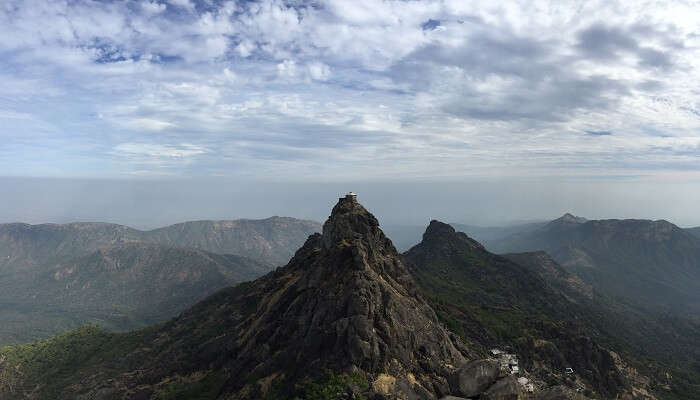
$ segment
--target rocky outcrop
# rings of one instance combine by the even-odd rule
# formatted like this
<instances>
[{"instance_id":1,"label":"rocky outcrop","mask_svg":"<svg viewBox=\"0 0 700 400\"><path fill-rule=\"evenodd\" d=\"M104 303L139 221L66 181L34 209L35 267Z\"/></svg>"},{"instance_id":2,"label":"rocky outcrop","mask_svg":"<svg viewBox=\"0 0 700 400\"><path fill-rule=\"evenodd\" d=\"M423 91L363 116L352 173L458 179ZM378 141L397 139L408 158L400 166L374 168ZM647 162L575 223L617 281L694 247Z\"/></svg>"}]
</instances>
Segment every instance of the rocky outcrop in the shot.
<instances>
[{"instance_id":1,"label":"rocky outcrop","mask_svg":"<svg viewBox=\"0 0 700 400\"><path fill-rule=\"evenodd\" d=\"M500 364L494 360L483 359L469 362L462 366L451 375L449 381L452 393L459 396L470 397L474 397L488 389L498 379L500 372Z\"/></svg>"},{"instance_id":2,"label":"rocky outcrop","mask_svg":"<svg viewBox=\"0 0 700 400\"><path fill-rule=\"evenodd\" d=\"M519 385L515 377L511 375L498 381L479 397L480 400L516 400L520 399L520 390Z\"/></svg>"}]
</instances>

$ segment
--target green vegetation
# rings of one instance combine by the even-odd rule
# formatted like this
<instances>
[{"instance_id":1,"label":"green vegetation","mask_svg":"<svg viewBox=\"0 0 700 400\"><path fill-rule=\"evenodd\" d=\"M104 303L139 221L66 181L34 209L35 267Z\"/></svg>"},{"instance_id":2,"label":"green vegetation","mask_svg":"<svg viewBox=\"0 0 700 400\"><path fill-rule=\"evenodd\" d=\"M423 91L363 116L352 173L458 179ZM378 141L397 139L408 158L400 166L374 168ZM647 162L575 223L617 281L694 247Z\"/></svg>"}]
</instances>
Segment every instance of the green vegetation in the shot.
<instances>
[{"instance_id":1,"label":"green vegetation","mask_svg":"<svg viewBox=\"0 0 700 400\"><path fill-rule=\"evenodd\" d=\"M141 343L144 336L150 334L155 328L124 334L109 333L95 325L82 327L51 339L24 345L12 346L0 348L0 359L4 359L3 370L12 371L6 375L7 381L21 382L21 384L7 385L0 381L0 394L8 392L17 395L30 392L41 393L41 398L62 399L70 398L64 391L76 380L96 375L109 376L122 359L127 354Z\"/></svg>"},{"instance_id":2,"label":"green vegetation","mask_svg":"<svg viewBox=\"0 0 700 400\"><path fill-rule=\"evenodd\" d=\"M369 383L363 375L357 373L353 374L338 374L332 371L327 371L322 377L315 379L308 379L302 382L298 387L299 393L293 400L333 400L346 393L351 389L356 395L356 400L366 400L364 393L369 390Z\"/></svg>"},{"instance_id":3,"label":"green vegetation","mask_svg":"<svg viewBox=\"0 0 700 400\"><path fill-rule=\"evenodd\" d=\"M226 376L214 373L209 373L203 378L194 382L180 381L172 382L157 390L150 398L150 400L214 400L218 397L220 389L226 381Z\"/></svg>"}]
</instances>

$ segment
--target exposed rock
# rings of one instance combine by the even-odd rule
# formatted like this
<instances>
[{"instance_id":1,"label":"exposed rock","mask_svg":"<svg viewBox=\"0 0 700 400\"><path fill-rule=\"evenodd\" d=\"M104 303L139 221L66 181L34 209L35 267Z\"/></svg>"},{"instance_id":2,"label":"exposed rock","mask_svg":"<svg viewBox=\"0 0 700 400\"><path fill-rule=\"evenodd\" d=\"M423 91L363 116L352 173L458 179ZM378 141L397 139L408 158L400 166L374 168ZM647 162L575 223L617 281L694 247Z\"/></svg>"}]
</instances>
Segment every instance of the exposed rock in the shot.
<instances>
[{"instance_id":1,"label":"exposed rock","mask_svg":"<svg viewBox=\"0 0 700 400\"><path fill-rule=\"evenodd\" d=\"M480 400L518 400L520 391L518 383L515 377L511 375L498 381L479 397Z\"/></svg>"},{"instance_id":2,"label":"exposed rock","mask_svg":"<svg viewBox=\"0 0 700 400\"><path fill-rule=\"evenodd\" d=\"M372 389L378 394L387 396L392 394L395 390L396 384L396 378L390 375L384 374L379 374L379 375L372 384Z\"/></svg>"},{"instance_id":3,"label":"exposed rock","mask_svg":"<svg viewBox=\"0 0 700 400\"><path fill-rule=\"evenodd\" d=\"M447 396L443 397L439 400L468 400L462 397L450 396Z\"/></svg>"},{"instance_id":4,"label":"exposed rock","mask_svg":"<svg viewBox=\"0 0 700 400\"><path fill-rule=\"evenodd\" d=\"M500 365L497 361L488 359L475 360L468 363L461 367L451 375L449 380L452 393L466 397L473 397L483 392L493 384L499 376L500 372Z\"/></svg>"}]
</instances>

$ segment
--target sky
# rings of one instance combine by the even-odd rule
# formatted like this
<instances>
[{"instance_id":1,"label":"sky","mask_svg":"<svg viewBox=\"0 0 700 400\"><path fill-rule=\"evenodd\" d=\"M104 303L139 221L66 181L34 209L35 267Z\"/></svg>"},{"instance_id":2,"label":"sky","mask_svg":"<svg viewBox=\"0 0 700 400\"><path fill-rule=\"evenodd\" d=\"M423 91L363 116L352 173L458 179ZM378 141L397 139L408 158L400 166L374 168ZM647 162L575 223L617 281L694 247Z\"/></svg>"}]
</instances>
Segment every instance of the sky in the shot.
<instances>
[{"instance_id":1,"label":"sky","mask_svg":"<svg viewBox=\"0 0 700 400\"><path fill-rule=\"evenodd\" d=\"M261 216L276 213L321 219L334 198L350 186L365 189L366 198L391 221L420 221L435 214L461 222L494 223L545 218L569 211L589 217L634 217L667 218L684 225L700 224L695 205L700 201L700 14L699 1L380 1L374 0L290 1L148 0L118 1L4 0L0 6L0 174L6 194L0 221L84 219L154 220L142 225L171 222L197 216ZM172 187L180 200L199 190L197 201L146 211L142 205L162 196L162 187ZM249 188L247 193L231 194L230 187ZM60 193L61 202L50 203L52 193ZM309 202L308 193L316 193L321 200ZM408 204L398 208L391 199L400 199ZM237 203L232 210L222 200Z\"/></svg>"}]
</instances>

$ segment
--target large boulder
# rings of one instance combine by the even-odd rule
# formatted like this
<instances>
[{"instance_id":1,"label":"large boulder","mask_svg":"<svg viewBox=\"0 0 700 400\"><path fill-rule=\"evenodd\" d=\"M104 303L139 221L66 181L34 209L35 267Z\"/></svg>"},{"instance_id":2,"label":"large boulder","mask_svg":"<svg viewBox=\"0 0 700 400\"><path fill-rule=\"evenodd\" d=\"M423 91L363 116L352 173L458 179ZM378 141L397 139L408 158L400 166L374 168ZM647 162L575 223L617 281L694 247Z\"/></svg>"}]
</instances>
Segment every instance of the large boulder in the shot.
<instances>
[{"instance_id":1,"label":"large boulder","mask_svg":"<svg viewBox=\"0 0 700 400\"><path fill-rule=\"evenodd\" d=\"M480 400L519 400L519 384L515 377L511 375L498 381L479 397Z\"/></svg>"},{"instance_id":2,"label":"large boulder","mask_svg":"<svg viewBox=\"0 0 700 400\"><path fill-rule=\"evenodd\" d=\"M454 372L449 378L449 383L452 394L465 397L473 397L478 395L483 392L496 382L500 372L500 366L497 361L488 359L476 360L467 363Z\"/></svg>"}]
</instances>

